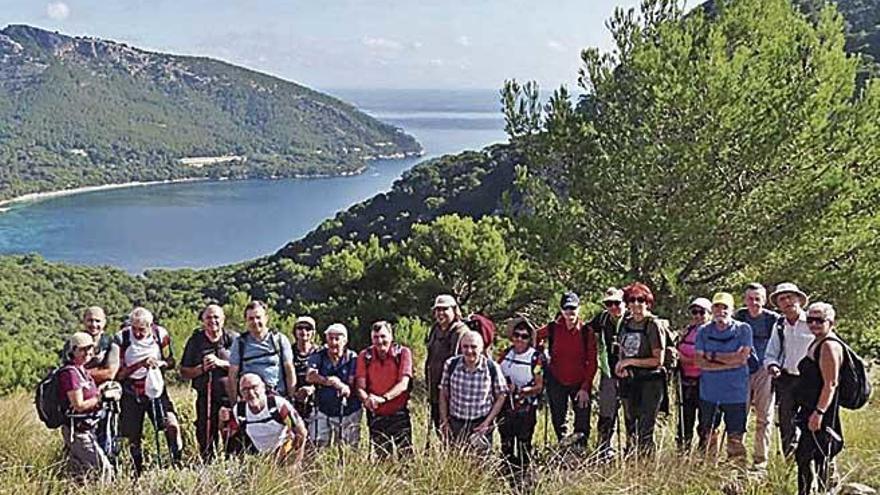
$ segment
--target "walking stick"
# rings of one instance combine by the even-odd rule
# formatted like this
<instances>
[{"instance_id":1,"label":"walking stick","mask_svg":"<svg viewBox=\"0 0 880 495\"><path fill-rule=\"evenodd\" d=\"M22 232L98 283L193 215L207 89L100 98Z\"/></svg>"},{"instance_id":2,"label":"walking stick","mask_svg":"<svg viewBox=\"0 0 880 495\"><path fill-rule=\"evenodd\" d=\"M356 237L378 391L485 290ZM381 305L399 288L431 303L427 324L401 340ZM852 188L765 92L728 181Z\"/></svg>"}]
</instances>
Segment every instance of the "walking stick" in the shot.
<instances>
[{"instance_id":1,"label":"walking stick","mask_svg":"<svg viewBox=\"0 0 880 495\"><path fill-rule=\"evenodd\" d=\"M676 390L678 398L678 416L679 418L678 423L679 431L678 433L679 447L690 449L690 444L686 446L684 445L685 437L686 437L684 416L683 377L680 369L679 372L675 378L677 381L677 386Z\"/></svg>"},{"instance_id":2,"label":"walking stick","mask_svg":"<svg viewBox=\"0 0 880 495\"><path fill-rule=\"evenodd\" d=\"M338 461L340 464L344 464L343 450L342 446L343 430L343 424L344 412L347 405L347 398L343 396L340 401L340 409L337 440L336 440L338 457Z\"/></svg>"},{"instance_id":3,"label":"walking stick","mask_svg":"<svg viewBox=\"0 0 880 495\"><path fill-rule=\"evenodd\" d=\"M157 462L160 469L164 468L163 467L161 456L160 434L160 430L162 407L159 399L151 399L154 416L154 432L156 447Z\"/></svg>"},{"instance_id":4,"label":"walking stick","mask_svg":"<svg viewBox=\"0 0 880 495\"><path fill-rule=\"evenodd\" d=\"M212 401L213 379L213 370L208 370L207 389L206 413L205 450L204 455L206 455L214 450L214 438L212 434L212 416L213 408Z\"/></svg>"}]
</instances>

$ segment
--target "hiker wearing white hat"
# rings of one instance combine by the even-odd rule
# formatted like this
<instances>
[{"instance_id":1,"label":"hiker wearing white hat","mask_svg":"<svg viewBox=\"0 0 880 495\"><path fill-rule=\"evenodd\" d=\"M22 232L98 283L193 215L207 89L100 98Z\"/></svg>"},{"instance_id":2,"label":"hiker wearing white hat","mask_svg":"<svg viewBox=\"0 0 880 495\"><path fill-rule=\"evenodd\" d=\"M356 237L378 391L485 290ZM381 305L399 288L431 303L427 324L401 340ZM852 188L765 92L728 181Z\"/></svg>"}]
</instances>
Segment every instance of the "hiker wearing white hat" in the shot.
<instances>
[{"instance_id":1,"label":"hiker wearing white hat","mask_svg":"<svg viewBox=\"0 0 880 495\"><path fill-rule=\"evenodd\" d=\"M427 356L425 363L425 374L428 391L431 424L436 432L440 432L440 413L439 404L440 384L446 360L455 355L459 354L459 342L461 338L469 329L462 319L462 312L455 298L451 295L443 294L437 296L432 307L432 311L435 322L429 333L426 346Z\"/></svg>"},{"instance_id":2,"label":"hiker wearing white hat","mask_svg":"<svg viewBox=\"0 0 880 495\"><path fill-rule=\"evenodd\" d=\"M354 446L358 445L360 437L360 422L362 414L362 404L354 392L357 354L347 348L348 331L342 323L333 323L325 329L325 346L309 358L307 377L308 382L317 386L316 399L316 410L314 422L315 436L314 441L319 447L328 446L333 441Z\"/></svg>"},{"instance_id":3,"label":"hiker wearing white hat","mask_svg":"<svg viewBox=\"0 0 880 495\"><path fill-rule=\"evenodd\" d=\"M680 333L677 349L679 354L678 381L679 405L676 440L678 448L683 452L689 451L691 445L698 416L699 404L699 386L700 368L697 363L696 352L696 339L699 328L709 322L712 316L711 302L707 298L697 297L688 305L688 311L691 316L689 323Z\"/></svg>"},{"instance_id":4,"label":"hiker wearing white hat","mask_svg":"<svg viewBox=\"0 0 880 495\"><path fill-rule=\"evenodd\" d=\"M798 363L806 355L808 347L815 339L806 322L806 314L803 308L808 302L808 296L794 284L786 282L779 284L769 298L782 314L775 324L768 342L763 364L773 379L779 416L779 424L783 453L787 456L792 454L796 445L796 429L793 422L797 408L795 398L799 372Z\"/></svg>"},{"instance_id":5,"label":"hiker wearing white hat","mask_svg":"<svg viewBox=\"0 0 880 495\"><path fill-rule=\"evenodd\" d=\"M617 379L614 375L613 370L617 363L618 352L617 331L617 325L624 313L623 290L610 286L605 292L602 301L604 309L599 313L587 324L596 336L598 357L598 367L600 372L598 397L599 415L597 426L599 437L598 451L603 460L608 460L614 457L615 453L612 441L620 405L617 388Z\"/></svg>"}]
</instances>

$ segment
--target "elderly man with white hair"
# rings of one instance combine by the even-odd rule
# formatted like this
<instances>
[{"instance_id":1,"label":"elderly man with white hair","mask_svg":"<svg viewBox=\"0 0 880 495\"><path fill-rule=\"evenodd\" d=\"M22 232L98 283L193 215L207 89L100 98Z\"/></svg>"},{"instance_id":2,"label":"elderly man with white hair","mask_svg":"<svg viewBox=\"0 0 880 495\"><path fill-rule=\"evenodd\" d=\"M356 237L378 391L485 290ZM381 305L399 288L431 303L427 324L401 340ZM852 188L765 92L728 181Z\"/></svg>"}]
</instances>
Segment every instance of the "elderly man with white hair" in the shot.
<instances>
[{"instance_id":1,"label":"elderly man with white hair","mask_svg":"<svg viewBox=\"0 0 880 495\"><path fill-rule=\"evenodd\" d=\"M495 419L502 409L509 389L499 365L484 355L482 335L473 331L468 331L461 337L460 344L462 355L450 357L444 365L440 388L440 423L441 433L445 439L471 447L481 454L487 455L491 452L492 434Z\"/></svg>"},{"instance_id":2,"label":"elderly man with white hair","mask_svg":"<svg viewBox=\"0 0 880 495\"><path fill-rule=\"evenodd\" d=\"M143 455L141 446L144 416L148 415L157 428L164 429L171 458L176 462L180 460L182 447L179 425L174 406L169 397L160 371L174 367L170 335L165 328L155 324L152 313L143 307L137 307L130 313L127 326L116 335L114 343L120 350L120 368L117 374L117 381L122 382L123 394L121 401L120 434L129 440L129 447L136 474L140 474L143 469Z\"/></svg>"},{"instance_id":3,"label":"elderly man with white hair","mask_svg":"<svg viewBox=\"0 0 880 495\"><path fill-rule=\"evenodd\" d=\"M238 386L242 399L236 403L233 409L224 408L220 410L220 419L230 438L229 445L230 451L234 453L251 453L271 455L279 462L284 462L292 458L296 464L302 462L307 431L304 423L288 400L279 395L267 394L265 384L259 375L248 373L241 376Z\"/></svg>"},{"instance_id":4,"label":"elderly man with white hair","mask_svg":"<svg viewBox=\"0 0 880 495\"><path fill-rule=\"evenodd\" d=\"M309 359L307 377L308 382L317 386L316 399L317 410L314 420L315 442L320 448L337 442L357 447L360 437L360 424L362 413L362 405L354 391L355 387L357 354L347 348L348 334L346 327L340 323L334 323L325 330L325 346L321 351L313 353Z\"/></svg>"}]
</instances>

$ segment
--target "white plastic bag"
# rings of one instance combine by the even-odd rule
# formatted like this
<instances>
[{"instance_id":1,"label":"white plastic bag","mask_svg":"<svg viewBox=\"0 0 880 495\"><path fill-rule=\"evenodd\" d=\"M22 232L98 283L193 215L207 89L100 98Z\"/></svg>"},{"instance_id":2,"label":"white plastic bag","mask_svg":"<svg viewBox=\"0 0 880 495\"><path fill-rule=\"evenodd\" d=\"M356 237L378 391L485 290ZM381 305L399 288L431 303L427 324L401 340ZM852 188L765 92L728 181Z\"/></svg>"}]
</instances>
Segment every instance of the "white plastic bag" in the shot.
<instances>
[{"instance_id":1,"label":"white plastic bag","mask_svg":"<svg viewBox=\"0 0 880 495\"><path fill-rule=\"evenodd\" d=\"M164 379L160 369L158 367L154 368L149 368L145 381L145 393L148 398L153 399L160 397L164 389Z\"/></svg>"}]
</instances>

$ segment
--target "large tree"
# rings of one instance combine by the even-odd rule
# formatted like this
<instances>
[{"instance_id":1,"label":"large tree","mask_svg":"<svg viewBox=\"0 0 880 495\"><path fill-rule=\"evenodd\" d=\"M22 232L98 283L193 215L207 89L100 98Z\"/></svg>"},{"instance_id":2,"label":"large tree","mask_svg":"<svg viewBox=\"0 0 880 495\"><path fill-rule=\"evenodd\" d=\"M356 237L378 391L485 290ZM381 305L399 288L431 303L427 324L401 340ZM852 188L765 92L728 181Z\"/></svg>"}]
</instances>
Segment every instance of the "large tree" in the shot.
<instances>
[{"instance_id":1,"label":"large tree","mask_svg":"<svg viewBox=\"0 0 880 495\"><path fill-rule=\"evenodd\" d=\"M845 54L842 18L828 6L812 22L785 0L740 0L716 2L711 13L698 9L686 14L676 0L646 0L639 12L618 10L608 24L616 45L611 54L592 49L583 50L579 84L584 95L573 105L565 88L556 91L545 107L536 104L538 94L533 85L506 84L504 92L509 133L527 152L529 167L526 179L531 214L523 219L533 263L564 283L598 289L605 284L641 280L655 288L664 309L680 308L687 298L721 289L736 289L744 280L755 278L772 284L791 277L819 296L834 301L846 311L878 306L876 244L878 192L877 142L880 93L875 83L856 89L857 58Z\"/></svg>"}]
</instances>

